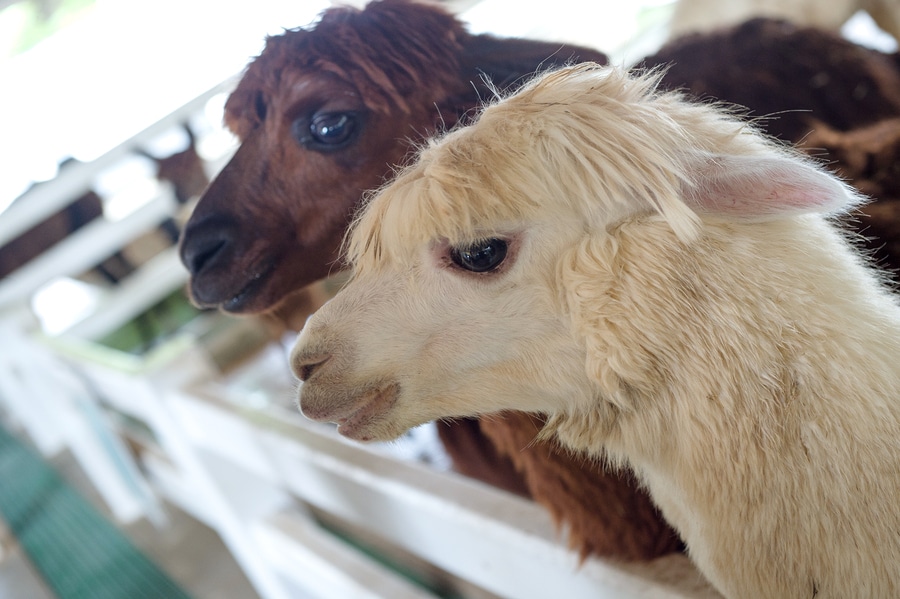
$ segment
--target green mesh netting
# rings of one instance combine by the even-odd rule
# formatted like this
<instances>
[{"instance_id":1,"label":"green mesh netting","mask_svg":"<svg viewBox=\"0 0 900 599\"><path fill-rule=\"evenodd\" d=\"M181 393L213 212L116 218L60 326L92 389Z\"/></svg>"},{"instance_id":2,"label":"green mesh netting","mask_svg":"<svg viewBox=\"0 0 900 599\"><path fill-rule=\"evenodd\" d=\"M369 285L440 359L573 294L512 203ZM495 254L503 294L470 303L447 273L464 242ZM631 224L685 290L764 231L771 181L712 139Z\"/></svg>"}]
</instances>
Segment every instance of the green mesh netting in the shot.
<instances>
[{"instance_id":1,"label":"green mesh netting","mask_svg":"<svg viewBox=\"0 0 900 599\"><path fill-rule=\"evenodd\" d=\"M38 455L0 426L0 513L35 567L59 599L188 599L188 595L128 540L119 530L73 489Z\"/></svg>"}]
</instances>

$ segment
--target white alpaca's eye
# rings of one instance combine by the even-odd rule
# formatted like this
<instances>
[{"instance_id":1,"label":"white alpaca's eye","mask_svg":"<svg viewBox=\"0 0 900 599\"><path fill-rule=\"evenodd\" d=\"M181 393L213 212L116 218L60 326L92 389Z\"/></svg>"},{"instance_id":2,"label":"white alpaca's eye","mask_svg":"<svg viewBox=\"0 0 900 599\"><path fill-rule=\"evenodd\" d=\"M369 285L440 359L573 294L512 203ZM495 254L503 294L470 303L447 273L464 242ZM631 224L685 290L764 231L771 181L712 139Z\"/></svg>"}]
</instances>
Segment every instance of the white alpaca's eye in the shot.
<instances>
[{"instance_id":1,"label":"white alpaca's eye","mask_svg":"<svg viewBox=\"0 0 900 599\"><path fill-rule=\"evenodd\" d=\"M450 259L457 266L465 270L477 273L489 272L495 270L505 259L508 249L508 241L497 238L489 238L461 247L454 247L450 249Z\"/></svg>"}]
</instances>

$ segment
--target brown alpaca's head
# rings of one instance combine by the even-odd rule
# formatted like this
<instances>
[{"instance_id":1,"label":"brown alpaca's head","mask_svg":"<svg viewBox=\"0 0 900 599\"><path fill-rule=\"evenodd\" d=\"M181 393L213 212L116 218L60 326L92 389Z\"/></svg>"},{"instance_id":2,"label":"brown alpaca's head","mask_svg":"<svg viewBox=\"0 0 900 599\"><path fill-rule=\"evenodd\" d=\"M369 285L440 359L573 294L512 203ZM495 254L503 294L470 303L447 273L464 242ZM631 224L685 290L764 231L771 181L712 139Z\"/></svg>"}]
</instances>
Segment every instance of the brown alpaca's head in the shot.
<instances>
[{"instance_id":1,"label":"brown alpaca's head","mask_svg":"<svg viewBox=\"0 0 900 599\"><path fill-rule=\"evenodd\" d=\"M226 105L226 123L242 142L237 152L202 197L182 235L181 257L191 274L191 296L197 304L237 313L257 313L273 308L290 293L341 269L339 250L345 232L365 192L382 186L412 147L437 130L450 126L491 92L486 77L498 88L508 87L537 70L572 60L605 60L599 52L528 40L506 40L468 34L457 19L435 7L398 0L384 0L370 4L363 10L336 7L325 12L313 28L291 30L268 39L264 52L251 63Z\"/></svg>"}]
</instances>

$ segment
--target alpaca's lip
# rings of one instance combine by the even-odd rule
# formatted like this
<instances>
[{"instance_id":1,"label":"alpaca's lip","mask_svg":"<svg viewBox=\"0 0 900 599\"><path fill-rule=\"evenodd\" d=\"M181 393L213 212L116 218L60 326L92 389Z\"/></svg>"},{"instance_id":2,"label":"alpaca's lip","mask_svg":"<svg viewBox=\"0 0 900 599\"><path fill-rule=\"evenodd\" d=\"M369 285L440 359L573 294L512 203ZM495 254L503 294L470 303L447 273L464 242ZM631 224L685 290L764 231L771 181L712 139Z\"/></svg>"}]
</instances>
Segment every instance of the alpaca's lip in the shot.
<instances>
[{"instance_id":1,"label":"alpaca's lip","mask_svg":"<svg viewBox=\"0 0 900 599\"><path fill-rule=\"evenodd\" d=\"M244 278L233 279L229 276L222 276L223 269L210 270L192 276L190 283L192 300L200 307L209 309L217 308L229 313L239 314L244 313L254 313L264 311L270 307L266 297L266 289L275 267L269 266L258 271L248 279Z\"/></svg>"},{"instance_id":2,"label":"alpaca's lip","mask_svg":"<svg viewBox=\"0 0 900 599\"><path fill-rule=\"evenodd\" d=\"M369 440L364 433L365 427L380 415L390 410L398 398L400 389L399 384L394 383L385 387L377 389L363 395L348 414L334 420L338 425L338 432L345 437L361 441Z\"/></svg>"},{"instance_id":3,"label":"alpaca's lip","mask_svg":"<svg viewBox=\"0 0 900 599\"><path fill-rule=\"evenodd\" d=\"M248 283L230 298L222 302L219 306L222 310L231 313L244 313L250 311L257 311L261 308L255 305L260 296L261 291L267 282L273 270L269 268L253 276Z\"/></svg>"}]
</instances>

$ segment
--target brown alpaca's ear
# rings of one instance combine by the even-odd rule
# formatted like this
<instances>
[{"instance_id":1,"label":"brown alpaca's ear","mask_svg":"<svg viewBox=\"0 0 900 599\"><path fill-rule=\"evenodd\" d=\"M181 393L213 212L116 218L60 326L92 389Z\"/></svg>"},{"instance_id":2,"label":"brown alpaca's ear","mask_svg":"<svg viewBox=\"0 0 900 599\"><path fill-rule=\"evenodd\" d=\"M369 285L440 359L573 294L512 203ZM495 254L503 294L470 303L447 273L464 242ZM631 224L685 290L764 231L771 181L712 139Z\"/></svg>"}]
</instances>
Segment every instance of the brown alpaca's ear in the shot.
<instances>
[{"instance_id":1,"label":"brown alpaca's ear","mask_svg":"<svg viewBox=\"0 0 900 599\"><path fill-rule=\"evenodd\" d=\"M491 89L485 86L483 79L488 79L494 89L502 91L511 90L520 86L537 73L570 64L585 62L608 63L606 54L593 49L554 42L548 42L515 38L499 38L488 35L476 35L468 37L462 41L463 51L460 64L469 75L484 99L491 97L493 93Z\"/></svg>"},{"instance_id":2,"label":"brown alpaca's ear","mask_svg":"<svg viewBox=\"0 0 900 599\"><path fill-rule=\"evenodd\" d=\"M230 94L225 104L224 125L242 141L246 138L255 127L259 125L267 109L262 91L260 89L261 84L246 74L235 90Z\"/></svg>"}]
</instances>

